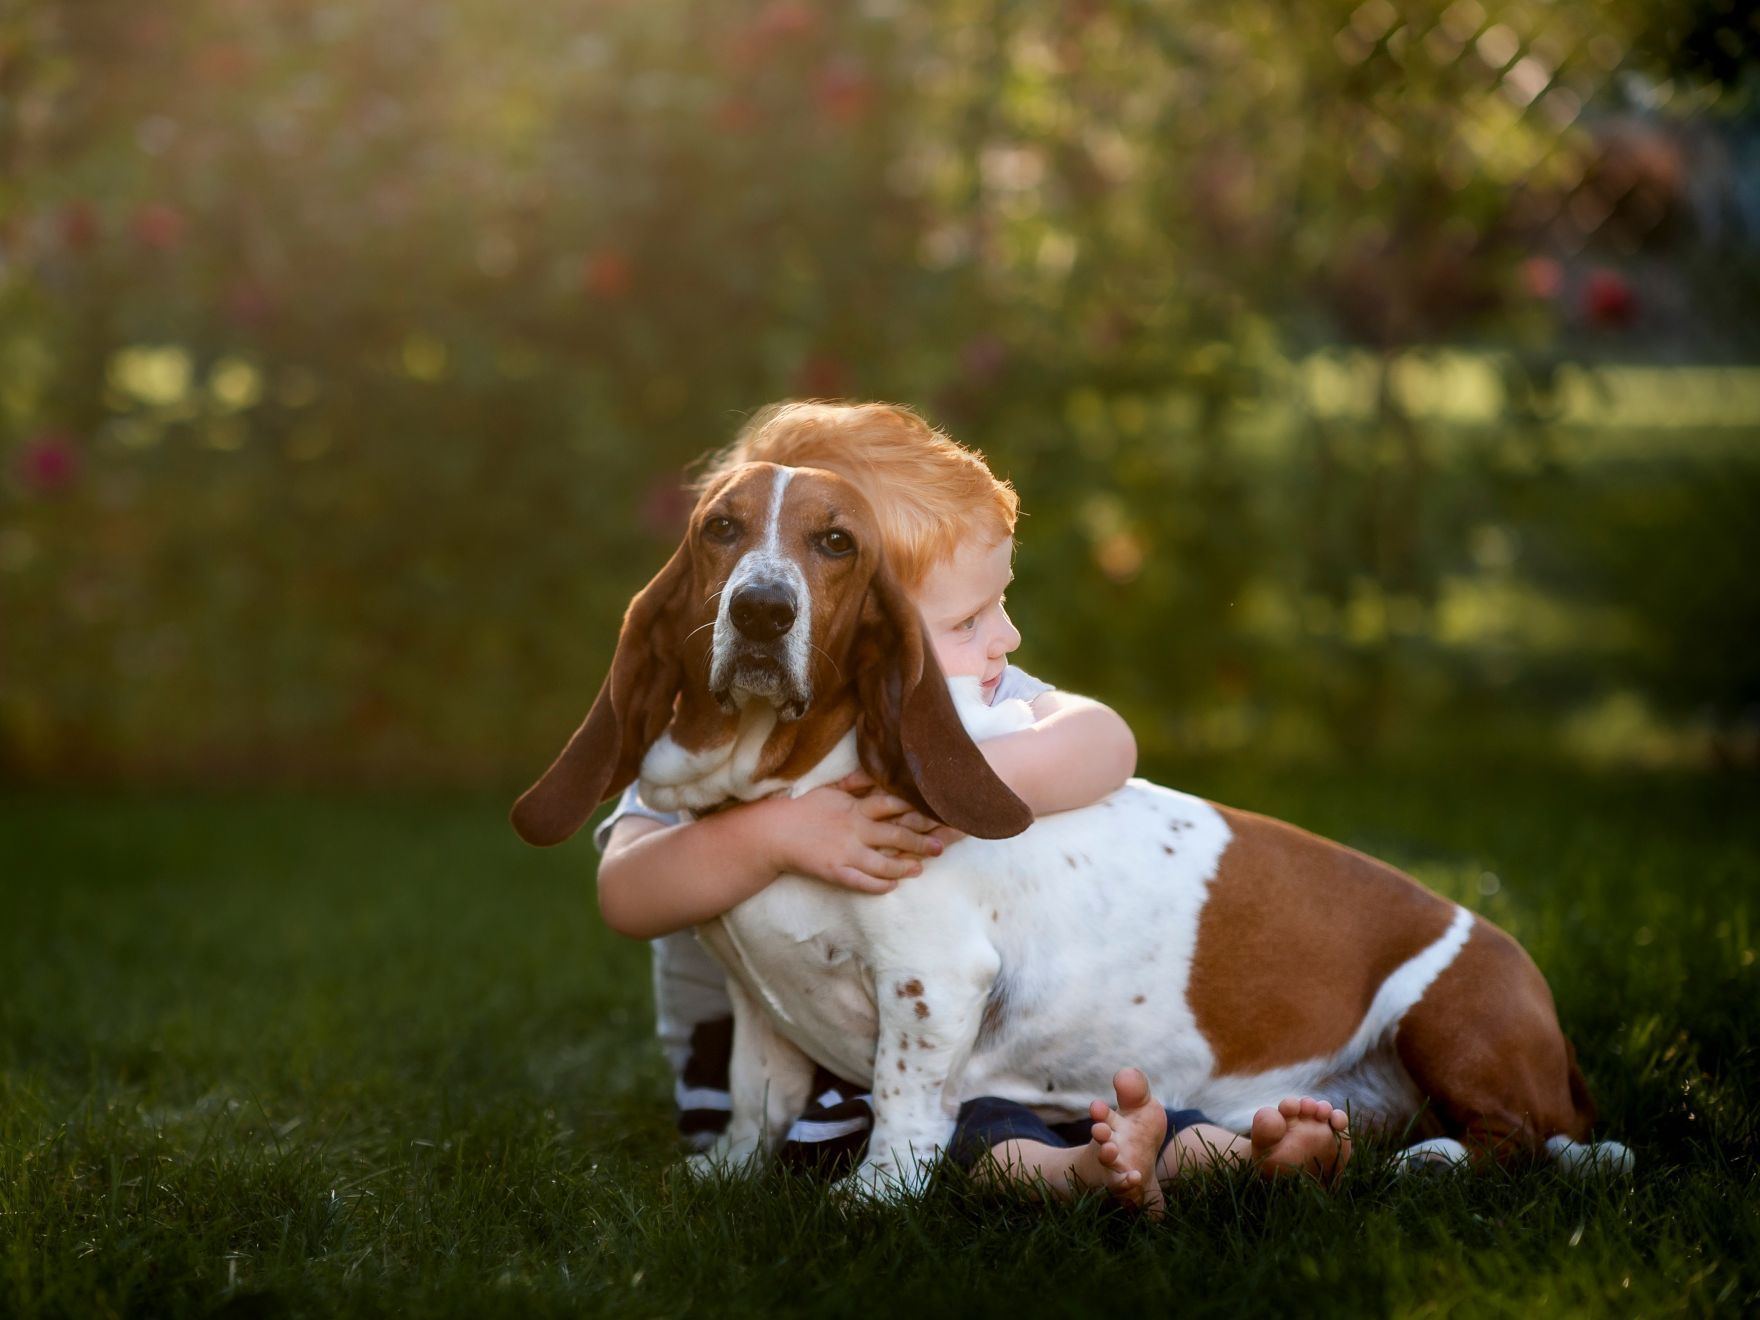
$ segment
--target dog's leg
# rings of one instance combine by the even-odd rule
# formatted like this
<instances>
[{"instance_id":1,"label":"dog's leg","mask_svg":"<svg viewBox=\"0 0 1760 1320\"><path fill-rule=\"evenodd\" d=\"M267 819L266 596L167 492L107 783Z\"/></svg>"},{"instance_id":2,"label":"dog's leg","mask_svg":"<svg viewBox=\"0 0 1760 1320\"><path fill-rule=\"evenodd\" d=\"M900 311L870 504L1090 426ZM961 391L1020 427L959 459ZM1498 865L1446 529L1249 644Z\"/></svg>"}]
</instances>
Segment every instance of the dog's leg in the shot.
<instances>
[{"instance_id":1,"label":"dog's leg","mask_svg":"<svg viewBox=\"0 0 1760 1320\"><path fill-rule=\"evenodd\" d=\"M1548 1139L1561 1135L1572 1142L1583 1141L1593 1117L1592 1102L1574 1071L1569 1048L1560 1030L1549 988L1527 954L1506 933L1479 921L1456 959L1400 1020L1395 1039L1397 1054L1445 1130L1461 1147L1449 1147L1447 1158L1458 1162L1460 1155L1515 1164L1543 1157Z\"/></svg>"},{"instance_id":2,"label":"dog's leg","mask_svg":"<svg viewBox=\"0 0 1760 1320\"><path fill-rule=\"evenodd\" d=\"M730 1076L731 1112L728 1127L710 1150L689 1158L693 1172L755 1173L763 1158L773 1154L809 1101L814 1068L812 1061L776 1029L770 1017L732 977L727 988L733 1009L734 1026Z\"/></svg>"},{"instance_id":3,"label":"dog's leg","mask_svg":"<svg viewBox=\"0 0 1760 1320\"><path fill-rule=\"evenodd\" d=\"M873 1086L874 1125L866 1159L851 1177L858 1194L890 1200L920 1192L953 1133L961 1079L979 1031L986 999L999 967L999 957L987 941L973 940L951 949L917 948L909 964L898 960L876 975L874 990L880 1021Z\"/></svg>"}]
</instances>

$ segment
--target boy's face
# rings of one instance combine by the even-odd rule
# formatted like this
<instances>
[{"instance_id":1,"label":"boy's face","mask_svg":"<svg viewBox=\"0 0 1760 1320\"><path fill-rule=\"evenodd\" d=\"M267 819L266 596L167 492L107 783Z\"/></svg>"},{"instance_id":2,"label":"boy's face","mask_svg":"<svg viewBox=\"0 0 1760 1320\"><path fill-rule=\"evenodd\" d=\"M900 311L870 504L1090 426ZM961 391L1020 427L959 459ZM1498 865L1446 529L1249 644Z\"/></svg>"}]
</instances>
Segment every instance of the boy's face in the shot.
<instances>
[{"instance_id":1,"label":"boy's face","mask_svg":"<svg viewBox=\"0 0 1760 1320\"><path fill-rule=\"evenodd\" d=\"M911 596L922 614L936 657L948 677L974 676L981 679L985 701L992 700L1008 655L1022 640L1004 610L1004 594L1012 578L1013 541L1009 537L993 544L975 536L963 540L949 559L934 567Z\"/></svg>"}]
</instances>

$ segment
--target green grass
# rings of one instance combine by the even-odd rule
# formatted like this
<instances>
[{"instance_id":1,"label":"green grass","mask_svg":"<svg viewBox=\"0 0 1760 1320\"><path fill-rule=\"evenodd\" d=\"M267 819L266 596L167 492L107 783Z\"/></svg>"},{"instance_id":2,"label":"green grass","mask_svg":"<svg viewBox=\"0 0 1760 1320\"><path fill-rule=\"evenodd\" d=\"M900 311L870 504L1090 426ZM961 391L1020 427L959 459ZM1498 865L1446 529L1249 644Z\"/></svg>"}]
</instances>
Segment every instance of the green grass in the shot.
<instances>
[{"instance_id":1,"label":"green grass","mask_svg":"<svg viewBox=\"0 0 1760 1320\"><path fill-rule=\"evenodd\" d=\"M1760 1045L1760 836L1750 782L1317 775L1301 780L1207 774L1182 781L1227 801L1271 811L1390 858L1513 930L1547 970L1603 1111L1603 1130L1636 1146L1640 1171L1633 1182L1577 1187L1550 1173L1397 1180L1370 1147L1334 1193L1221 1179L1184 1188L1162 1226L1123 1221L1090 1204L1049 1208L984 1199L949 1179L923 1203L889 1213L847 1213L820 1189L776 1175L751 1186L689 1186L670 1169L668 1079L648 1036L646 950L608 935L592 912L590 848L534 853L513 840L497 800L13 794L0 803L0 1315L443 1313L1035 1313L1043 1310L1519 1314L1752 1312L1760 1303Z\"/></svg>"}]
</instances>

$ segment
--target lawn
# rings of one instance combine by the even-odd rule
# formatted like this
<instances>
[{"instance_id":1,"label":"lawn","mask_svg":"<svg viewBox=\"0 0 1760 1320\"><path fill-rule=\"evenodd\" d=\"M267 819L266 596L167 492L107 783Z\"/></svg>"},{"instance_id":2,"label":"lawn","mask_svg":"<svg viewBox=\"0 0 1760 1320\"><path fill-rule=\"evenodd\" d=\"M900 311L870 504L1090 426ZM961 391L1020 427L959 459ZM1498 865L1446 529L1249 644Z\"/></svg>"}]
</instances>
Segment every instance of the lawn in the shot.
<instances>
[{"instance_id":1,"label":"lawn","mask_svg":"<svg viewBox=\"0 0 1760 1320\"><path fill-rule=\"evenodd\" d=\"M1087 1204L1050 1209L984 1199L951 1179L905 1210L851 1213L815 1186L775 1174L751 1186L692 1186L671 1169L667 1076L648 1035L646 952L601 927L591 901L589 845L540 854L515 842L498 799L12 792L0 804L0 1314L772 1313L1281 1312L1431 1314L1742 1313L1760 1308L1760 1044L1760 825L1751 781L1452 772L1416 775L1189 773L1169 781L1303 824L1389 858L1511 929L1547 971L1603 1112L1602 1132L1633 1144L1640 1164L1632 1182L1577 1186L1549 1172L1397 1180L1370 1146L1334 1193L1221 1178L1183 1189L1163 1225L1126 1221Z\"/></svg>"}]
</instances>

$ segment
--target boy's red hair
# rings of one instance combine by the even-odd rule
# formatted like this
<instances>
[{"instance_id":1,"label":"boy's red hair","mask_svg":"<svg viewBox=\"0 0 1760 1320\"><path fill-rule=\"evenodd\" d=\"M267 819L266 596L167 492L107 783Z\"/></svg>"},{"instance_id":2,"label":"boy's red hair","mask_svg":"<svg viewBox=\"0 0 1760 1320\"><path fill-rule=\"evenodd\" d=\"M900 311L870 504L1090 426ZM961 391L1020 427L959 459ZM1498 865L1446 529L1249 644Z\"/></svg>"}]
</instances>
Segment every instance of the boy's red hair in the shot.
<instances>
[{"instance_id":1,"label":"boy's red hair","mask_svg":"<svg viewBox=\"0 0 1760 1320\"><path fill-rule=\"evenodd\" d=\"M830 470L855 484L875 507L888 564L901 585L912 590L969 535L978 534L991 544L1012 536L1018 515L1018 497L1009 483L992 475L981 456L934 428L906 406L881 403L786 401L767 406L753 415L728 447L714 456L698 483L699 489L735 465L756 461Z\"/></svg>"}]
</instances>

